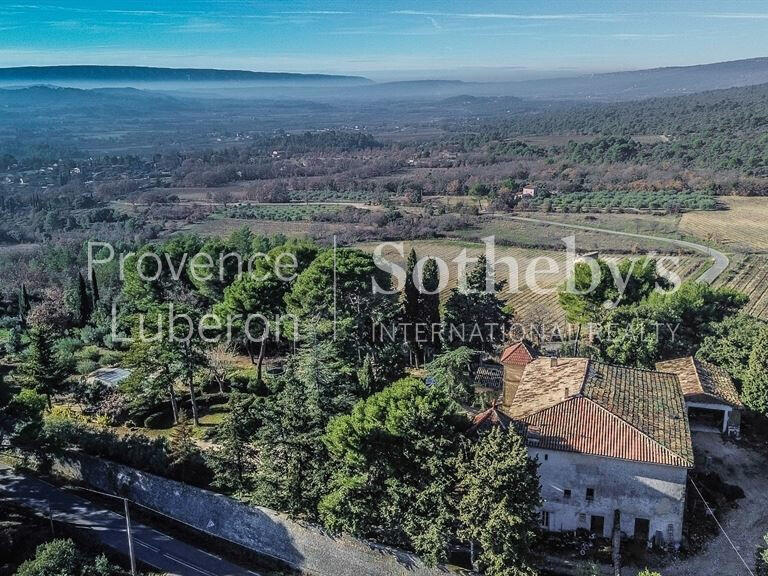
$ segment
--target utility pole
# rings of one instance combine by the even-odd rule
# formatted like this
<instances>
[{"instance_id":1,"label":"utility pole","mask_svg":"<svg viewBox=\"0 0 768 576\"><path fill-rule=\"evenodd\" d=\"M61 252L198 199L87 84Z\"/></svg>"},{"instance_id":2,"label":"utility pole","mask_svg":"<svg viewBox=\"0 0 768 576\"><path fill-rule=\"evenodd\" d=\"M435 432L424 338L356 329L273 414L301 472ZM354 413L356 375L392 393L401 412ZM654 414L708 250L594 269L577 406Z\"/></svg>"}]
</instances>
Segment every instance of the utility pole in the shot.
<instances>
[{"instance_id":1,"label":"utility pole","mask_svg":"<svg viewBox=\"0 0 768 576\"><path fill-rule=\"evenodd\" d=\"M114 499L123 500L126 523L126 529L128 541L128 546L132 576L137 576L136 564L131 527L129 507L129 501L127 498L93 489L83 487L65 486L65 488L82 490L90 492Z\"/></svg>"},{"instance_id":2,"label":"utility pole","mask_svg":"<svg viewBox=\"0 0 768 576\"><path fill-rule=\"evenodd\" d=\"M125 515L126 521L126 526L130 561L131 569L131 575L136 576L136 566L130 520L129 504L127 498L123 498Z\"/></svg>"},{"instance_id":3,"label":"utility pole","mask_svg":"<svg viewBox=\"0 0 768 576\"><path fill-rule=\"evenodd\" d=\"M52 537L55 537L55 532L52 507L50 499L48 499L48 507L49 517L51 529Z\"/></svg>"}]
</instances>

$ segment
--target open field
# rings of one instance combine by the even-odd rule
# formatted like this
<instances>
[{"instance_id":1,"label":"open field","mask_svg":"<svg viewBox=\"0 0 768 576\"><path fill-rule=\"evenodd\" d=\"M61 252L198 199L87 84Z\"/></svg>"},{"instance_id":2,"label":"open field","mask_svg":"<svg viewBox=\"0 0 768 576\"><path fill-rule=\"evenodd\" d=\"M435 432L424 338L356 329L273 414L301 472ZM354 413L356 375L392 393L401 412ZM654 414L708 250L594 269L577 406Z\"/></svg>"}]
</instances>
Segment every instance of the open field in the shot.
<instances>
[{"instance_id":1,"label":"open field","mask_svg":"<svg viewBox=\"0 0 768 576\"><path fill-rule=\"evenodd\" d=\"M681 218L679 228L682 233L688 234L704 240L716 242L737 252L743 251L750 252L768 252L768 197L724 197L719 200L728 206L729 210L716 212L706 211L698 211L686 213Z\"/></svg>"},{"instance_id":2,"label":"open field","mask_svg":"<svg viewBox=\"0 0 768 576\"><path fill-rule=\"evenodd\" d=\"M731 258L731 265L723 276L715 282L715 286L729 286L747 295L750 299L749 303L745 308L745 312L761 319L768 320L768 255L752 254L739 254Z\"/></svg>"},{"instance_id":3,"label":"open field","mask_svg":"<svg viewBox=\"0 0 768 576\"><path fill-rule=\"evenodd\" d=\"M546 310L552 323L564 323L564 315L558 303L557 290L566 278L566 253L564 247L560 250L548 250L524 248L515 246L496 246L496 260L511 258L517 263L518 271L517 283L512 282L499 294L504 300L510 302L518 319L524 322L532 317L541 315L541 310ZM443 259L448 266L449 275L443 297L447 297L448 289L457 286L458 276L458 267L452 262L465 248L468 257L475 258L484 252L484 245L478 243L446 240L423 240L403 243L405 256L414 247L419 258L432 257ZM698 256L686 255L682 257L676 266L670 261L665 262L666 269L678 273L684 280L698 277L711 263L708 259ZM394 247L386 247L381 254L389 261L405 267L405 259L398 254ZM509 276L509 267L499 265L496 271L498 280L507 280ZM634 256L629 253L617 253L605 258L613 261ZM548 265L542 258L549 258L556 264L557 272L546 273ZM526 280L526 272L531 273L537 271L535 278L537 288L535 291L533 283ZM364 243L357 247L372 252L378 244Z\"/></svg>"},{"instance_id":4,"label":"open field","mask_svg":"<svg viewBox=\"0 0 768 576\"><path fill-rule=\"evenodd\" d=\"M244 226L250 229L254 234L269 235L281 234L291 237L299 237L307 235L315 224L308 221L300 221L284 222L272 220L263 220L228 218L209 219L186 226L182 230L187 233L194 233L203 236L226 236ZM326 225L331 227L334 225Z\"/></svg>"},{"instance_id":5,"label":"open field","mask_svg":"<svg viewBox=\"0 0 768 576\"><path fill-rule=\"evenodd\" d=\"M577 250L582 251L592 251L596 250L611 253L635 253L655 251L668 254L672 248L668 243L622 237L598 232L566 229L559 226L550 226L540 223L513 221L490 217L483 217L478 219L476 227L450 233L460 238L475 241L487 236L494 236L497 242L525 247L550 248L557 250L564 250L562 238L575 235ZM564 214L524 213L525 217L540 218L555 222L602 228L623 232L677 238L677 218L673 216L662 216L615 214Z\"/></svg>"},{"instance_id":6,"label":"open field","mask_svg":"<svg viewBox=\"0 0 768 576\"><path fill-rule=\"evenodd\" d=\"M276 205L266 204L250 205L246 203L229 207L224 211L215 213L211 218L220 218L224 217L244 219L266 220L290 222L295 221L310 221L315 214L334 212L340 209L339 205L317 204L299 204L295 205L283 204Z\"/></svg>"}]
</instances>

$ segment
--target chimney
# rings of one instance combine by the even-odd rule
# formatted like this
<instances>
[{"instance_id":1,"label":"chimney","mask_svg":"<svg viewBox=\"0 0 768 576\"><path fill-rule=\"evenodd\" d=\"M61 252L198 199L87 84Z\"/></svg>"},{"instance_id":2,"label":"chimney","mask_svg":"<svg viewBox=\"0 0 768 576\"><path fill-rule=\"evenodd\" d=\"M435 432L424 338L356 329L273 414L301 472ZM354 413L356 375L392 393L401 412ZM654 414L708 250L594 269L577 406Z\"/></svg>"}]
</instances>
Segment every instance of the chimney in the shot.
<instances>
[{"instance_id":1,"label":"chimney","mask_svg":"<svg viewBox=\"0 0 768 576\"><path fill-rule=\"evenodd\" d=\"M558 358L556 357L551 357L550 360L550 364L552 368L557 367L558 365Z\"/></svg>"}]
</instances>

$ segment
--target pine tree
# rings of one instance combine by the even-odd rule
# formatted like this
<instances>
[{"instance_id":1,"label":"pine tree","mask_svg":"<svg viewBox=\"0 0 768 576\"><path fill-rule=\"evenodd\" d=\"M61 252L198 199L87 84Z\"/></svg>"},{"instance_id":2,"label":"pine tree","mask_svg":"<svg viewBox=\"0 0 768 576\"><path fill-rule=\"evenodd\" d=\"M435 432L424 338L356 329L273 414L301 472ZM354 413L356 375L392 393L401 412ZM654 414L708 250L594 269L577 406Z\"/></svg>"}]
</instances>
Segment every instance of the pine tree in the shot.
<instances>
[{"instance_id":1,"label":"pine tree","mask_svg":"<svg viewBox=\"0 0 768 576\"><path fill-rule=\"evenodd\" d=\"M742 400L747 407L765 416L768 416L768 328L763 327L753 345L749 359L748 368L744 380L742 391Z\"/></svg>"},{"instance_id":2,"label":"pine tree","mask_svg":"<svg viewBox=\"0 0 768 576\"><path fill-rule=\"evenodd\" d=\"M504 431L498 426L483 435L467 449L458 469L460 498L458 507L461 524L460 535L475 545L475 550L479 550L477 561L479 571L488 576L528 576L536 573L530 562L529 556L530 546L537 534L537 519L540 500L537 464L530 459L522 438L514 431Z\"/></svg>"},{"instance_id":3,"label":"pine tree","mask_svg":"<svg viewBox=\"0 0 768 576\"><path fill-rule=\"evenodd\" d=\"M56 357L54 349L54 342L50 335L50 331L41 326L33 325L28 332L29 344L24 361L19 369L22 382L29 388L33 388L41 394L46 396L49 408L53 407L51 397L56 387L63 379L65 374Z\"/></svg>"},{"instance_id":4,"label":"pine tree","mask_svg":"<svg viewBox=\"0 0 768 576\"><path fill-rule=\"evenodd\" d=\"M79 316L79 322L81 327L85 326L88 322L90 318L92 310L92 304L88 292L85 280L82 273L78 272L78 294Z\"/></svg>"}]
</instances>

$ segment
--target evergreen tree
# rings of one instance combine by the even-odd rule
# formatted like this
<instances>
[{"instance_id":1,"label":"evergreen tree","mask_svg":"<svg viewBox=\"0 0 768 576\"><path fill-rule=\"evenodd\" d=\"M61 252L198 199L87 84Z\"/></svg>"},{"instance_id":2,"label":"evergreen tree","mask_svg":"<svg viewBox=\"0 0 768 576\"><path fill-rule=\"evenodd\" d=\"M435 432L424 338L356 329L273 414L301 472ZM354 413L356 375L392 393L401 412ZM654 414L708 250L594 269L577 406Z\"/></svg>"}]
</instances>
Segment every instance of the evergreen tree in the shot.
<instances>
[{"instance_id":1,"label":"evergreen tree","mask_svg":"<svg viewBox=\"0 0 768 576\"><path fill-rule=\"evenodd\" d=\"M372 358L370 354L365 357L362 368L358 372L358 377L359 389L361 397L366 397L375 391L376 385L375 376L373 366Z\"/></svg>"},{"instance_id":2,"label":"evergreen tree","mask_svg":"<svg viewBox=\"0 0 768 576\"><path fill-rule=\"evenodd\" d=\"M493 277L492 279L493 272L487 261L485 255L479 255L478 261L467 276L467 289L479 292L484 292L488 290L489 285L494 286Z\"/></svg>"},{"instance_id":3,"label":"evergreen tree","mask_svg":"<svg viewBox=\"0 0 768 576\"><path fill-rule=\"evenodd\" d=\"M461 523L460 535L474 544L478 552L477 563L481 572L489 576L527 576L537 574L529 559L530 546L537 534L538 508L540 504L539 483L536 463L530 459L522 438L514 431L504 431L499 427L495 427L488 433L484 434L466 450L458 466L459 516Z\"/></svg>"},{"instance_id":4,"label":"evergreen tree","mask_svg":"<svg viewBox=\"0 0 768 576\"><path fill-rule=\"evenodd\" d=\"M169 459L171 467L180 477L184 481L188 481L192 469L193 459L196 456L197 450L192 433L192 430L185 412L181 411L178 418L178 422L171 435L169 446Z\"/></svg>"},{"instance_id":5,"label":"evergreen tree","mask_svg":"<svg viewBox=\"0 0 768 576\"><path fill-rule=\"evenodd\" d=\"M206 459L214 475L213 485L236 494L247 495L251 493L253 477L256 461L256 451L252 441L254 430L254 420L250 413L250 406L242 395L233 391L230 396L228 403L229 409L222 422L216 429L216 448L208 454Z\"/></svg>"},{"instance_id":6,"label":"evergreen tree","mask_svg":"<svg viewBox=\"0 0 768 576\"><path fill-rule=\"evenodd\" d=\"M294 516L313 518L328 480L327 453L323 438L328 421L332 416L347 411L355 399L353 387L348 382L354 381L352 369L339 360L332 342L313 338L300 351L280 382L280 390L267 401L265 422L256 435L260 458L255 480L254 497L258 504L275 508Z\"/></svg>"},{"instance_id":7,"label":"evergreen tree","mask_svg":"<svg viewBox=\"0 0 768 576\"><path fill-rule=\"evenodd\" d=\"M87 290L86 283L82 273L78 272L78 295L79 317L79 323L80 327L85 326L89 320L93 309L91 300Z\"/></svg>"},{"instance_id":8,"label":"evergreen tree","mask_svg":"<svg viewBox=\"0 0 768 576\"><path fill-rule=\"evenodd\" d=\"M466 419L456 413L456 404L439 388L427 388L422 381L406 377L355 405L351 412L331 419L324 439L329 451L329 467L333 471L329 488L319 506L321 516L327 528L413 549L428 561L437 563L445 559L448 544L454 536L453 521L455 514L450 497L454 480L454 462L460 430L466 426Z\"/></svg>"},{"instance_id":9,"label":"evergreen tree","mask_svg":"<svg viewBox=\"0 0 768 576\"><path fill-rule=\"evenodd\" d=\"M470 374L470 367L478 353L467 347L460 347L456 349L447 351L435 357L433 361L426 365L426 370L430 377L434 379L436 385L441 387L445 390L446 394L460 404L469 404L473 399L474 391L473 384Z\"/></svg>"},{"instance_id":10,"label":"evergreen tree","mask_svg":"<svg viewBox=\"0 0 768 576\"><path fill-rule=\"evenodd\" d=\"M436 292L439 286L439 270L435 258L430 258L425 263L423 268L422 281L423 291L420 296L421 319L426 327L426 341L424 344L424 361L429 361L432 357L440 348L440 340L437 328L440 324L440 294Z\"/></svg>"},{"instance_id":11,"label":"evergreen tree","mask_svg":"<svg viewBox=\"0 0 768 576\"><path fill-rule=\"evenodd\" d=\"M26 324L26 317L31 308L29 296L25 284L22 284L20 289L18 301L19 317L20 322L23 328Z\"/></svg>"},{"instance_id":12,"label":"evergreen tree","mask_svg":"<svg viewBox=\"0 0 768 576\"><path fill-rule=\"evenodd\" d=\"M416 327L421 321L421 311L420 292L413 279L417 260L416 250L412 248L407 258L406 277L402 300L402 309L403 321L406 327L406 333L409 349L410 361L411 365L418 364L418 360L420 349L420 345L416 338Z\"/></svg>"},{"instance_id":13,"label":"evergreen tree","mask_svg":"<svg viewBox=\"0 0 768 576\"><path fill-rule=\"evenodd\" d=\"M763 327L755 341L749 359L748 368L745 377L742 390L742 400L746 406L764 416L768 416L768 328Z\"/></svg>"},{"instance_id":14,"label":"evergreen tree","mask_svg":"<svg viewBox=\"0 0 768 576\"><path fill-rule=\"evenodd\" d=\"M29 344L23 362L19 368L21 380L26 386L33 389L46 396L48 407L52 407L51 397L57 386L65 376L65 372L59 363L55 353L54 342L49 329L39 325L32 325L28 332Z\"/></svg>"},{"instance_id":15,"label":"evergreen tree","mask_svg":"<svg viewBox=\"0 0 768 576\"><path fill-rule=\"evenodd\" d=\"M333 337L339 344L341 353L347 363L360 367L367 353L372 352L381 366L393 357L389 350L377 357L378 348L382 347L382 343L371 328L378 325L389 327L396 321L397 301L392 296L373 289L373 281L384 290L390 290L390 276L377 267L372 256L359 250L348 248L342 248L335 251L326 251L317 256L295 281L291 292L286 295L288 312L296 316L302 323L302 328L312 324L317 325L326 337Z\"/></svg>"},{"instance_id":16,"label":"evergreen tree","mask_svg":"<svg viewBox=\"0 0 768 576\"><path fill-rule=\"evenodd\" d=\"M100 299L98 284L95 272L92 271L90 280L91 282L91 290L92 300L91 304L92 310L95 310Z\"/></svg>"}]
</instances>

